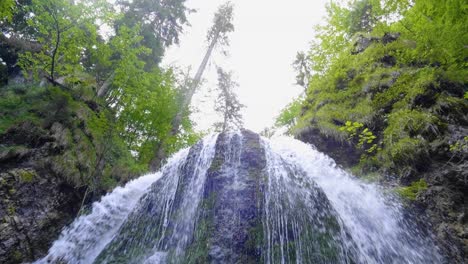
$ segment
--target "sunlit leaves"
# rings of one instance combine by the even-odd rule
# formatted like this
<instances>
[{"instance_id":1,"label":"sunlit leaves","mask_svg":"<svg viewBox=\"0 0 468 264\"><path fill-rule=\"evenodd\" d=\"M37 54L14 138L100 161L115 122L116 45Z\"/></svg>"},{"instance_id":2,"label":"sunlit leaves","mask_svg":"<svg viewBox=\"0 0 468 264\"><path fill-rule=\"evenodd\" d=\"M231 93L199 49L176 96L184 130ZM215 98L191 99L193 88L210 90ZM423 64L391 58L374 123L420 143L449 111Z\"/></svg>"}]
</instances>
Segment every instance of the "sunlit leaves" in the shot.
<instances>
[{"instance_id":1,"label":"sunlit leaves","mask_svg":"<svg viewBox=\"0 0 468 264\"><path fill-rule=\"evenodd\" d=\"M13 0L4 0L0 1L0 23L3 21L11 21L13 14L13 9L15 5L15 1Z\"/></svg>"},{"instance_id":2,"label":"sunlit leaves","mask_svg":"<svg viewBox=\"0 0 468 264\"><path fill-rule=\"evenodd\" d=\"M29 7L29 11L32 15L26 20L28 24L35 29L34 37L41 46L41 51L22 55L20 59L20 63L26 72L32 71L36 77L47 77L53 79L57 76L65 77L69 77L77 72L85 70L82 63L85 54L91 50L97 45L98 37L98 28L96 22L98 18L102 18L102 14L96 14L94 5L89 4L90 2L82 1L73 4L68 0L33 0ZM100 1L91 2L98 5Z\"/></svg>"}]
</instances>

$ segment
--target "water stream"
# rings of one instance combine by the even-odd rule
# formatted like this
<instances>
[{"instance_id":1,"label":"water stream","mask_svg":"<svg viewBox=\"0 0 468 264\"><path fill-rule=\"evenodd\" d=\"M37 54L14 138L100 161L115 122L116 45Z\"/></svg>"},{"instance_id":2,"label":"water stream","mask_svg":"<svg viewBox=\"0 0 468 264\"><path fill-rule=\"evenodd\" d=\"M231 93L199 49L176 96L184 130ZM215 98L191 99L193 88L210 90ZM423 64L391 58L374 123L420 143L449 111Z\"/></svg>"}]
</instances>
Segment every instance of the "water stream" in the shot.
<instances>
[{"instance_id":1,"label":"water stream","mask_svg":"<svg viewBox=\"0 0 468 264\"><path fill-rule=\"evenodd\" d=\"M365 183L337 167L334 161L311 146L287 137L268 139L262 138L250 132L243 131L208 136L191 148L182 150L175 154L159 172L143 176L115 190L94 204L89 215L79 217L68 227L63 230L59 239L53 243L48 255L35 263L266 263L441 263L445 262L428 232L405 216L400 201L377 185Z\"/></svg>"}]
</instances>

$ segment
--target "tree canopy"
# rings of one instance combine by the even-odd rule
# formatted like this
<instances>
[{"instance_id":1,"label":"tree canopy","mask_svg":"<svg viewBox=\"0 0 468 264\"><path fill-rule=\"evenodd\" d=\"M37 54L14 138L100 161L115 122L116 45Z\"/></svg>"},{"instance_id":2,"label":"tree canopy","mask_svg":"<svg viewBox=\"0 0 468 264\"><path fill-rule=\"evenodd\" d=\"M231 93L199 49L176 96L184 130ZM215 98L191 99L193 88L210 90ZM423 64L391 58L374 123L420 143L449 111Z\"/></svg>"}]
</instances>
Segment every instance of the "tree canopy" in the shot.
<instances>
[{"instance_id":1,"label":"tree canopy","mask_svg":"<svg viewBox=\"0 0 468 264\"><path fill-rule=\"evenodd\" d=\"M184 91L176 84L176 77L172 69L159 67L159 63L166 47L178 43L183 28L188 25L187 14L193 11L186 7L184 0L172 1L124 0L111 4L105 0L19 0L17 1L2 1L0 6L1 48L0 57L5 64L2 73L3 84L14 85L17 80L31 84L58 87L66 93L73 95L80 94L78 100L96 103L114 114L107 116L109 122L114 122L114 129L121 137L126 147L136 161L147 166L154 155L155 148L163 142L167 147L167 155L192 142L197 138L187 112L181 114L181 130L178 134L170 135L172 121L180 110Z\"/></svg>"}]
</instances>

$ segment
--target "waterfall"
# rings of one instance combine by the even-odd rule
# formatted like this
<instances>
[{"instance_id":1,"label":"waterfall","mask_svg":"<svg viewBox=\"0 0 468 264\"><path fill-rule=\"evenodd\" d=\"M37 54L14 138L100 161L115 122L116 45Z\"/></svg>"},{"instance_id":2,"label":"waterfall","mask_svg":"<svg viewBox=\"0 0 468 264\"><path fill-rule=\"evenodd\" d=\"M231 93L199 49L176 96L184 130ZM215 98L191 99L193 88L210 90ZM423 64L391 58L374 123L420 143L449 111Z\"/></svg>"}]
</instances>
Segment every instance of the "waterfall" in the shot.
<instances>
[{"instance_id":1,"label":"waterfall","mask_svg":"<svg viewBox=\"0 0 468 264\"><path fill-rule=\"evenodd\" d=\"M437 248L430 235L409 219L404 218L402 206L396 198L390 194L386 194L385 190L374 184L364 183L353 176L338 168L332 159L314 149L314 147L294 139L286 137L278 137L273 140L264 139L273 152L281 157L289 164L305 172L304 182L315 182L324 192L354 242L358 252L357 257L358 263L444 263L441 257L437 252Z\"/></svg>"},{"instance_id":2,"label":"waterfall","mask_svg":"<svg viewBox=\"0 0 468 264\"><path fill-rule=\"evenodd\" d=\"M287 137L266 139L248 131L242 131L210 135L191 148L182 150L175 154L159 172L143 176L103 197L100 202L94 203L90 214L78 218L68 227L63 230L58 240L54 242L47 256L35 263L268 263L444 263L429 232L409 219L398 200L379 186L363 182L337 167L333 160L306 144Z\"/></svg>"},{"instance_id":3,"label":"waterfall","mask_svg":"<svg viewBox=\"0 0 468 264\"><path fill-rule=\"evenodd\" d=\"M112 192L104 196L100 202L95 202L89 215L80 216L68 227L63 230L58 240L53 243L48 255L35 263L46 263L63 261L71 263L92 263L96 257L112 239L135 206L139 200L149 189L152 183L161 178L162 173L158 172L154 174L148 174L141 177L130 182L123 187L118 187ZM162 171L172 172L188 154L188 148L180 151L171 158Z\"/></svg>"}]
</instances>

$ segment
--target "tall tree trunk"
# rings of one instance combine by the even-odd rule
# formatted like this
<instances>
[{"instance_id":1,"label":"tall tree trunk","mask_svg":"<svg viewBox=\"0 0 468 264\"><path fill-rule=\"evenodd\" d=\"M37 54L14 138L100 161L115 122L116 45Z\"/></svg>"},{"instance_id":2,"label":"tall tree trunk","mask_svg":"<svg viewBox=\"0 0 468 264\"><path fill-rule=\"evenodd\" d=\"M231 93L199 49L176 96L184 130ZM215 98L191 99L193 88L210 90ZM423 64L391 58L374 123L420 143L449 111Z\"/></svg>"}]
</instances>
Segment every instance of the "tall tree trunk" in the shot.
<instances>
[{"instance_id":1,"label":"tall tree trunk","mask_svg":"<svg viewBox=\"0 0 468 264\"><path fill-rule=\"evenodd\" d=\"M113 72L105 81L102 86L98 89L97 94L98 97L101 98L105 97L108 93L110 87L113 81L115 76L115 72Z\"/></svg>"},{"instance_id":2,"label":"tall tree trunk","mask_svg":"<svg viewBox=\"0 0 468 264\"><path fill-rule=\"evenodd\" d=\"M172 126L171 130L166 138L167 139L176 135L179 133L182 120L184 113L190 105L193 96L201 81L203 73L205 70L213 50L217 43L219 36L220 32L217 32L211 41L209 46L201 63L191 83L186 95L185 95L179 111L174 118L172 122ZM154 157L150 163L150 170L155 171L161 167L162 163L166 157L167 153L167 146L165 146L163 140L161 142L156 148L156 152Z\"/></svg>"}]
</instances>

